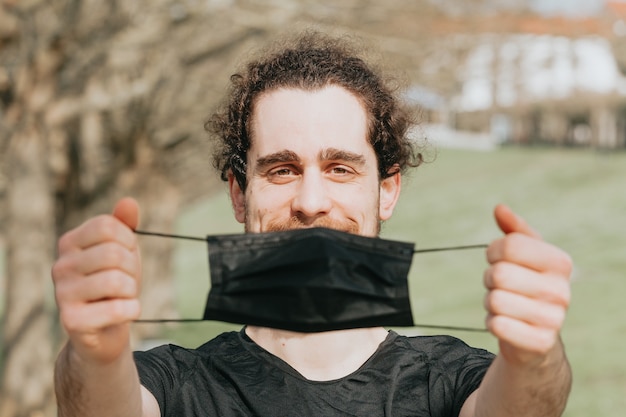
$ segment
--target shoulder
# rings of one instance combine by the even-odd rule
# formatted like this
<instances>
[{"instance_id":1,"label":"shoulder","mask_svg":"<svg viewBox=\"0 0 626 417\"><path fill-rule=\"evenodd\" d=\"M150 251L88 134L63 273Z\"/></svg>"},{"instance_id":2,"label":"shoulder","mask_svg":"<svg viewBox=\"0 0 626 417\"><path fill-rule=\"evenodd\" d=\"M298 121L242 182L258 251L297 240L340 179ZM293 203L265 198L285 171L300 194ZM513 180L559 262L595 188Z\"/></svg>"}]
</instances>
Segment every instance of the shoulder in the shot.
<instances>
[{"instance_id":1,"label":"shoulder","mask_svg":"<svg viewBox=\"0 0 626 417\"><path fill-rule=\"evenodd\" d=\"M412 352L422 357L424 361L434 365L439 365L447 368L451 364L460 361L465 362L469 360L476 360L482 362L491 362L495 356L487 350L471 347L463 341L455 337L446 335L430 336L412 336L396 335L393 342L396 347L403 350Z\"/></svg>"},{"instance_id":2,"label":"shoulder","mask_svg":"<svg viewBox=\"0 0 626 417\"><path fill-rule=\"evenodd\" d=\"M176 369L180 372L192 371L197 369L198 363L207 361L226 352L231 351L241 346L238 332L227 332L219 335L197 348L188 348L172 344L166 344L144 351L138 351L134 352L135 361L140 369L144 367L163 368L167 369L172 373L172 369Z\"/></svg>"},{"instance_id":3,"label":"shoulder","mask_svg":"<svg viewBox=\"0 0 626 417\"><path fill-rule=\"evenodd\" d=\"M170 344L163 345L146 351L133 352L141 384L153 395L159 405L162 416L197 415L205 415L198 410L209 408L214 400L222 398L232 398L231 393L225 394L227 390L227 376L229 367L240 362L238 358L245 357L245 350L238 332L228 332L218 336L199 347L192 349Z\"/></svg>"},{"instance_id":4,"label":"shoulder","mask_svg":"<svg viewBox=\"0 0 626 417\"><path fill-rule=\"evenodd\" d=\"M467 399L480 385L495 356L486 350L472 347L461 340L451 336L414 336L410 337L398 335L394 341L398 349L408 353L403 353L405 357L413 357L423 368L424 381L428 388L429 404L437 409L431 411L432 415L458 415L463 405ZM410 383L414 384L415 379L412 378ZM415 367L420 365L410 365Z\"/></svg>"}]
</instances>

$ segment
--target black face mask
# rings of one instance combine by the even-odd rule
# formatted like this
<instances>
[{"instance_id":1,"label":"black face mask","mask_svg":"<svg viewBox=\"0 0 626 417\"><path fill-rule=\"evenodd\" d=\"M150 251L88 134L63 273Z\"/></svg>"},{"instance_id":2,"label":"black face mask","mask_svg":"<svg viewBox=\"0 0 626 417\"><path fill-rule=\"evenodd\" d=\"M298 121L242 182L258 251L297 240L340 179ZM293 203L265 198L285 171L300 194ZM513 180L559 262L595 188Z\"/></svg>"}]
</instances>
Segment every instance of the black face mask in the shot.
<instances>
[{"instance_id":1,"label":"black face mask","mask_svg":"<svg viewBox=\"0 0 626 417\"><path fill-rule=\"evenodd\" d=\"M280 232L211 236L207 237L209 252L211 286L204 315L204 320L216 320L303 332L313 332L365 327L388 326L413 326L407 278L413 254L414 244L355 235L329 229L316 228Z\"/></svg>"}]
</instances>

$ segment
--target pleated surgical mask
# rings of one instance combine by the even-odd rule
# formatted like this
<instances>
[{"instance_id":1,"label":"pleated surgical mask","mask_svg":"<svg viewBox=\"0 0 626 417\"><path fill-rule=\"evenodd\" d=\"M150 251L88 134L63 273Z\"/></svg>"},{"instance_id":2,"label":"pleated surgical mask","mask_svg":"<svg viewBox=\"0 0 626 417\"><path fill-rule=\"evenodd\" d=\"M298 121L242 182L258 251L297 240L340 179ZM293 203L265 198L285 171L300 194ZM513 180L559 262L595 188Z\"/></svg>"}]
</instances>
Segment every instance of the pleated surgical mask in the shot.
<instances>
[{"instance_id":1,"label":"pleated surgical mask","mask_svg":"<svg viewBox=\"0 0 626 417\"><path fill-rule=\"evenodd\" d=\"M363 327L388 326L413 326L407 279L413 254L414 244L361 236L324 228L312 228L277 232L207 236L211 281L211 286L204 314L205 320L216 320L305 332L314 332Z\"/></svg>"}]
</instances>

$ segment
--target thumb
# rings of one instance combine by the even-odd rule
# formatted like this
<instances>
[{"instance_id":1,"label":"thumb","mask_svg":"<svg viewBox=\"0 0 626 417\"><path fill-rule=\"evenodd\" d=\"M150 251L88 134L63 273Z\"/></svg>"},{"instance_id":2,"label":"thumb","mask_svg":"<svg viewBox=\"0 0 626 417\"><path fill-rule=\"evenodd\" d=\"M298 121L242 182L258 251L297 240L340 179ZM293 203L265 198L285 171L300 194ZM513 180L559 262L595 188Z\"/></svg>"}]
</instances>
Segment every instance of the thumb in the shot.
<instances>
[{"instance_id":1,"label":"thumb","mask_svg":"<svg viewBox=\"0 0 626 417\"><path fill-rule=\"evenodd\" d=\"M536 238L541 239L541 235L528 225L528 224L525 220L513 212L507 205L500 204L495 207L494 216L499 227L505 234L514 233L519 233Z\"/></svg>"},{"instance_id":2,"label":"thumb","mask_svg":"<svg viewBox=\"0 0 626 417\"><path fill-rule=\"evenodd\" d=\"M133 230L135 230L139 223L139 207L137 202L134 198L127 197L118 201L115 206L113 210L113 216L117 218Z\"/></svg>"}]
</instances>

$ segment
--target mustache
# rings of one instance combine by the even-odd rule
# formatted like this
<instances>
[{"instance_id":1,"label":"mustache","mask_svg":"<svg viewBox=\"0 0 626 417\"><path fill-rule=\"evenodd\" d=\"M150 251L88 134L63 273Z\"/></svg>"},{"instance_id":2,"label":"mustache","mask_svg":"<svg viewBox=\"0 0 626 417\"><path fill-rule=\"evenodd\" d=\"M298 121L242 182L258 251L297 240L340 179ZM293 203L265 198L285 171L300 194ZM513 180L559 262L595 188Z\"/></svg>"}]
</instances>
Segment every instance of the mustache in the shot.
<instances>
[{"instance_id":1,"label":"mustache","mask_svg":"<svg viewBox=\"0 0 626 417\"><path fill-rule=\"evenodd\" d=\"M316 218L313 222L304 223L298 216L293 216L286 219L279 219L273 220L267 224L266 231L270 232L317 227L322 227L341 231L354 234L358 234L359 230L358 224L352 221L344 220L336 220L325 217Z\"/></svg>"}]
</instances>

